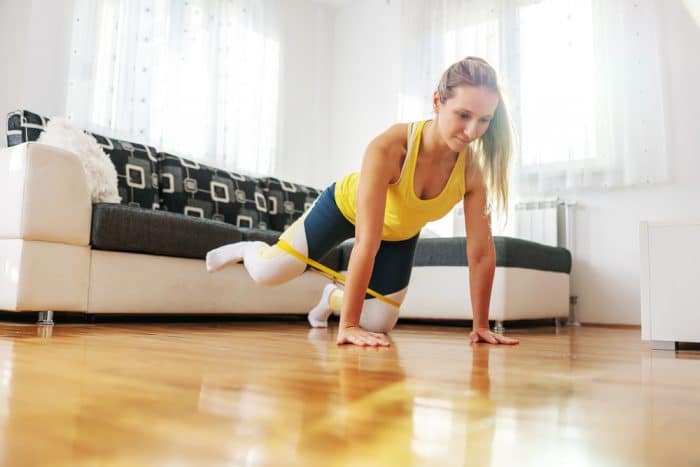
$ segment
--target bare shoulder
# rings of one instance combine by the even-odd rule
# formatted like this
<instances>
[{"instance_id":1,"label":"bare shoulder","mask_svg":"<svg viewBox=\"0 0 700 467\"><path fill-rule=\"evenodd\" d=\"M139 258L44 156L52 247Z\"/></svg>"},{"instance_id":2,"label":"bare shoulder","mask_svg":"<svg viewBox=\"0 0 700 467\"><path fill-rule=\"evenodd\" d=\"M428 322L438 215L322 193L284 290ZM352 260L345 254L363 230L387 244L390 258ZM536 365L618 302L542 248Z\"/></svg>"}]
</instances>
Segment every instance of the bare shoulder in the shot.
<instances>
[{"instance_id":1,"label":"bare shoulder","mask_svg":"<svg viewBox=\"0 0 700 467\"><path fill-rule=\"evenodd\" d=\"M387 183L391 183L397 179L400 175L401 168L406 154L408 124L404 123L399 123L393 125L373 139L368 146L363 167L374 172L381 172L386 178Z\"/></svg>"},{"instance_id":2,"label":"bare shoulder","mask_svg":"<svg viewBox=\"0 0 700 467\"><path fill-rule=\"evenodd\" d=\"M398 123L391 126L386 130L377 136L370 144L381 150L387 155L402 154L406 152L408 124L406 123Z\"/></svg>"}]
</instances>

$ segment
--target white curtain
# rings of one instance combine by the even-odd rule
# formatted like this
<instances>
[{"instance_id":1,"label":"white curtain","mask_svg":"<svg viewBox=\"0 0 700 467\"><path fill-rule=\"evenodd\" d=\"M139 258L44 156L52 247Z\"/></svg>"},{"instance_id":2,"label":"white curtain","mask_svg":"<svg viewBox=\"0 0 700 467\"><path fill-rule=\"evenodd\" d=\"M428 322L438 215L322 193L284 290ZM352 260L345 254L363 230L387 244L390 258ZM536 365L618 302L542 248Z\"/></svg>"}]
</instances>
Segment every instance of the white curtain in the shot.
<instances>
[{"instance_id":1,"label":"white curtain","mask_svg":"<svg viewBox=\"0 0 700 467\"><path fill-rule=\"evenodd\" d=\"M118 137L154 145L161 150L172 152L223 168L256 173L272 173L275 159L278 123L280 56L278 11L274 0L75 0L72 47L67 104L67 116L82 126Z\"/></svg>"},{"instance_id":2,"label":"white curtain","mask_svg":"<svg viewBox=\"0 0 700 467\"><path fill-rule=\"evenodd\" d=\"M668 179L668 168L662 79L660 69L655 5L653 0L470 0L403 0L402 8L403 79L399 104L399 118L406 120L430 117L432 107L430 97L442 72L450 64L468 55L481 56L490 62L498 72L506 94L518 138L514 176L514 193L523 197L563 195L570 189L616 187L660 182Z\"/></svg>"}]
</instances>

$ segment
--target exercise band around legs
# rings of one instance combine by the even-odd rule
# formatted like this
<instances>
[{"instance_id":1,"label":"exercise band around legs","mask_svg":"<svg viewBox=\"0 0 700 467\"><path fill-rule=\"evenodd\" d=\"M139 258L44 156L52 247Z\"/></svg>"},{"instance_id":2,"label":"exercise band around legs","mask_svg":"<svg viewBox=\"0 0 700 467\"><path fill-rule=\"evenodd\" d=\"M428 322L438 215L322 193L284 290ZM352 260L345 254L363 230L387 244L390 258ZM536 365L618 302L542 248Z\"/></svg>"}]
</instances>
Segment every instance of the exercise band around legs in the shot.
<instances>
[{"instance_id":1,"label":"exercise band around legs","mask_svg":"<svg viewBox=\"0 0 700 467\"><path fill-rule=\"evenodd\" d=\"M276 245L280 249L312 267L315 271L344 285L346 281L346 277L342 274L329 268L318 262L300 253L286 241L281 238ZM390 299L387 297L367 287L367 293L381 301L397 308L400 308L400 303Z\"/></svg>"}]
</instances>

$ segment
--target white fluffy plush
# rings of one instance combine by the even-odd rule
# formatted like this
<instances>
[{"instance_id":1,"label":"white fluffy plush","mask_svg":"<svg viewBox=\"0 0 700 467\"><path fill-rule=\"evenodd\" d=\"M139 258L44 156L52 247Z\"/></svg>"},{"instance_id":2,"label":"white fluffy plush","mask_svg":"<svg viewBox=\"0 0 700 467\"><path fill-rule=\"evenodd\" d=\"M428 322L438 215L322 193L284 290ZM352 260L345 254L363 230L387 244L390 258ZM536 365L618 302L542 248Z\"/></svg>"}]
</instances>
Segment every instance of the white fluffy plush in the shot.
<instances>
[{"instance_id":1,"label":"white fluffy plush","mask_svg":"<svg viewBox=\"0 0 700 467\"><path fill-rule=\"evenodd\" d=\"M81 161L87 176L87 183L91 196L92 202L120 203L121 198L118 194L117 181L117 173L113 164L94 138L73 125L67 119L57 117L51 119L38 139L39 143L55 146L77 154Z\"/></svg>"}]
</instances>

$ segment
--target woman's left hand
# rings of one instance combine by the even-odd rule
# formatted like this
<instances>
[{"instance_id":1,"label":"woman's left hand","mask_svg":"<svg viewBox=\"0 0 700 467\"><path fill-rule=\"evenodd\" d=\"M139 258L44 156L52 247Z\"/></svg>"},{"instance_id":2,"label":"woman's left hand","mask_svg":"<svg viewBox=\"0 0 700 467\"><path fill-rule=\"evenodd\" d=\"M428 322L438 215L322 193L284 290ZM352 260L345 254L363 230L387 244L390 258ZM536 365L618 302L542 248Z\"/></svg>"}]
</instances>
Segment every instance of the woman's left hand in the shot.
<instances>
[{"instance_id":1,"label":"woman's left hand","mask_svg":"<svg viewBox=\"0 0 700 467\"><path fill-rule=\"evenodd\" d=\"M503 335L491 332L488 328L478 328L471 331L470 335L470 339L472 343L484 342L494 344L501 344L512 345L519 344L519 340L503 336Z\"/></svg>"}]
</instances>

